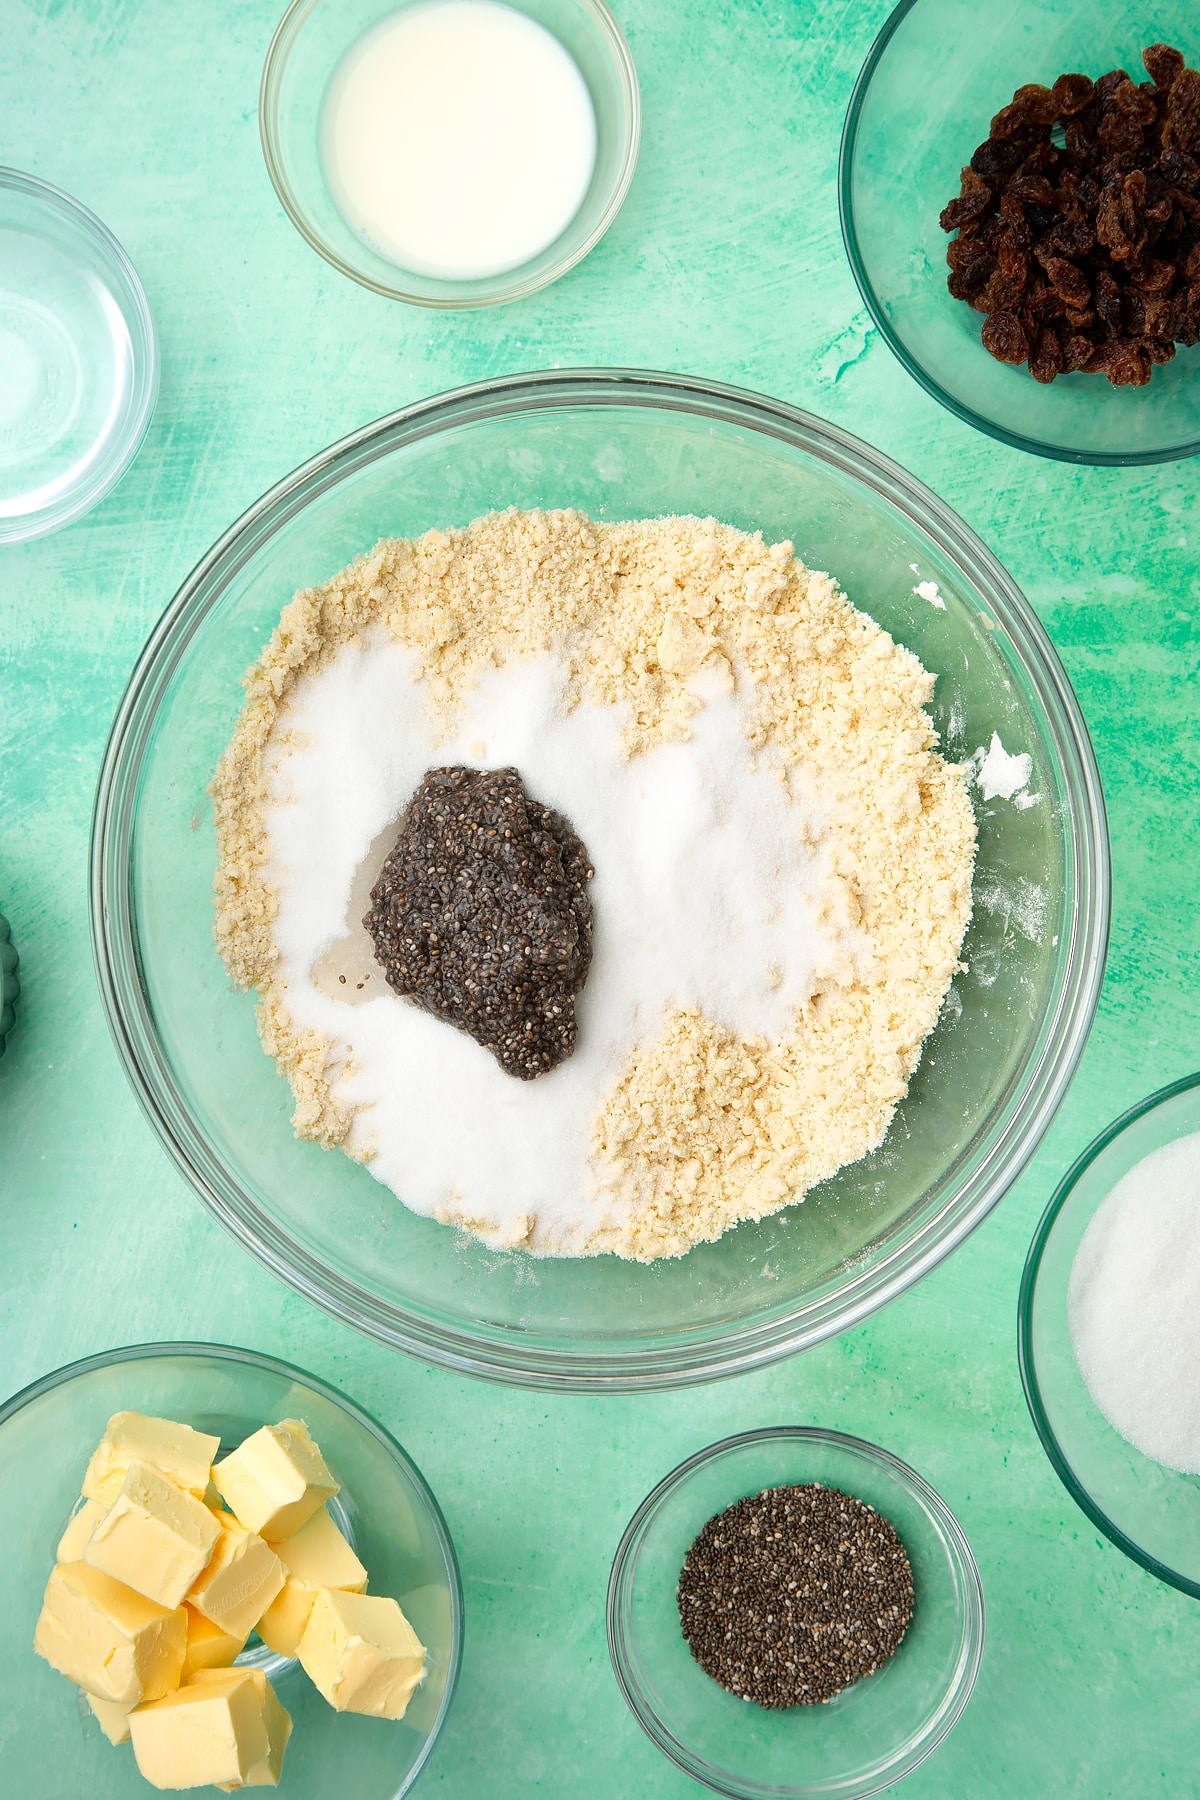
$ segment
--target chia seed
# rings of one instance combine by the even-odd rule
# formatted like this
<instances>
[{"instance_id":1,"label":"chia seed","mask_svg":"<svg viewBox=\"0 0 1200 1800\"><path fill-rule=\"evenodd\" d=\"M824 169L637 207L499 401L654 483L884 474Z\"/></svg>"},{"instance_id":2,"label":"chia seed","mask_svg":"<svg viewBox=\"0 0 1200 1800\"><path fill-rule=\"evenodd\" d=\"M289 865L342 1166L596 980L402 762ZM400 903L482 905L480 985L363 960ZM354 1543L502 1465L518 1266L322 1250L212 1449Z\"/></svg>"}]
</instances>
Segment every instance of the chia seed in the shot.
<instances>
[{"instance_id":1,"label":"chia seed","mask_svg":"<svg viewBox=\"0 0 1200 1800\"><path fill-rule=\"evenodd\" d=\"M372 937L376 957L392 989L467 1033L493 1053L507 1073L527 1081L549 1071L572 1053L577 1043L576 998L586 979L592 955L592 909L587 889L594 871L581 840L561 815L530 797L516 768L481 771L459 765L428 770L405 812L399 839L384 864L362 923Z\"/></svg>"},{"instance_id":2,"label":"chia seed","mask_svg":"<svg viewBox=\"0 0 1200 1800\"><path fill-rule=\"evenodd\" d=\"M768 1709L823 1703L888 1662L903 1638L913 1613L914 1593L910 1561L892 1524L869 1505L840 1491L810 1483L769 1489L745 1498L709 1520L690 1547L679 1578L677 1597L683 1636L700 1667L731 1693Z\"/></svg>"}]
</instances>

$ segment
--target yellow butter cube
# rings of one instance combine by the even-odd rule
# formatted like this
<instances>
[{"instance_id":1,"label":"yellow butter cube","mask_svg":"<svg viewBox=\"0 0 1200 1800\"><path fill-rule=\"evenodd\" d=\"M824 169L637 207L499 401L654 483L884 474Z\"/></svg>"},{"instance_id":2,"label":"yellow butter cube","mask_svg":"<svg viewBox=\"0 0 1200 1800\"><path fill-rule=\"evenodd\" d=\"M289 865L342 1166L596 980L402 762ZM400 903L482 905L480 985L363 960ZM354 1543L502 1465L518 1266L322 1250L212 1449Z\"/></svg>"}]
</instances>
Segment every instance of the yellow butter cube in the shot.
<instances>
[{"instance_id":1,"label":"yellow butter cube","mask_svg":"<svg viewBox=\"0 0 1200 1800\"><path fill-rule=\"evenodd\" d=\"M316 1591L288 1578L277 1597L265 1611L258 1622L257 1628L262 1641L277 1655L295 1657L309 1617Z\"/></svg>"},{"instance_id":2,"label":"yellow butter cube","mask_svg":"<svg viewBox=\"0 0 1200 1800\"><path fill-rule=\"evenodd\" d=\"M37 1652L72 1681L97 1698L118 1703L156 1699L178 1685L182 1669L186 1637L186 1617L183 1608L165 1609L84 1562L55 1566L48 1581L33 1643Z\"/></svg>"},{"instance_id":3,"label":"yellow butter cube","mask_svg":"<svg viewBox=\"0 0 1200 1800\"><path fill-rule=\"evenodd\" d=\"M257 1430L213 1469L213 1481L231 1511L246 1528L273 1542L292 1536L312 1514L339 1490L304 1422L290 1419Z\"/></svg>"},{"instance_id":4,"label":"yellow butter cube","mask_svg":"<svg viewBox=\"0 0 1200 1800\"><path fill-rule=\"evenodd\" d=\"M211 1684L194 1682L152 1703L137 1707L128 1717L137 1767L146 1781L161 1789L180 1789L212 1784L241 1784L269 1755L270 1746L257 1685L248 1671L210 1671L220 1678Z\"/></svg>"},{"instance_id":5,"label":"yellow butter cube","mask_svg":"<svg viewBox=\"0 0 1200 1800\"><path fill-rule=\"evenodd\" d=\"M291 1717L280 1702L265 1674L259 1669L245 1670L256 1684L263 1722L267 1734L268 1749L265 1757L251 1769L241 1782L217 1783L225 1791L235 1791L238 1787L277 1786L292 1726ZM241 1671L224 1672L213 1670L197 1675L196 1682L213 1684L220 1681L223 1674L238 1675Z\"/></svg>"},{"instance_id":6,"label":"yellow butter cube","mask_svg":"<svg viewBox=\"0 0 1200 1800\"><path fill-rule=\"evenodd\" d=\"M115 1703L90 1694L85 1695L89 1707L110 1742L116 1746L130 1739L128 1716L132 1708L132 1703Z\"/></svg>"},{"instance_id":7,"label":"yellow butter cube","mask_svg":"<svg viewBox=\"0 0 1200 1800\"><path fill-rule=\"evenodd\" d=\"M285 1573L282 1563L262 1538L244 1528L231 1514L215 1514L220 1532L209 1563L187 1594L190 1604L230 1636L246 1638L284 1585Z\"/></svg>"},{"instance_id":8,"label":"yellow butter cube","mask_svg":"<svg viewBox=\"0 0 1200 1800\"><path fill-rule=\"evenodd\" d=\"M326 1506L322 1505L292 1536L272 1545L290 1576L314 1588L325 1586L347 1591L363 1592L367 1584L367 1570L347 1540Z\"/></svg>"},{"instance_id":9,"label":"yellow butter cube","mask_svg":"<svg viewBox=\"0 0 1200 1800\"><path fill-rule=\"evenodd\" d=\"M109 1419L104 1436L91 1457L83 1483L83 1495L110 1506L119 1494L128 1466L135 1461L150 1464L196 1498L202 1498L208 1486L212 1461L220 1447L220 1438L197 1431L185 1424L122 1410Z\"/></svg>"},{"instance_id":10,"label":"yellow butter cube","mask_svg":"<svg viewBox=\"0 0 1200 1800\"><path fill-rule=\"evenodd\" d=\"M295 1657L317 1589L325 1587L362 1593L367 1584L367 1571L324 1505L290 1538L272 1546L287 1570L285 1586L259 1622L258 1629L263 1641L278 1654Z\"/></svg>"},{"instance_id":11,"label":"yellow butter cube","mask_svg":"<svg viewBox=\"0 0 1200 1800\"><path fill-rule=\"evenodd\" d=\"M85 1500L68 1522L57 1547L56 1561L61 1564L82 1561L84 1550L96 1525L109 1509L95 1500Z\"/></svg>"},{"instance_id":12,"label":"yellow butter cube","mask_svg":"<svg viewBox=\"0 0 1200 1800\"><path fill-rule=\"evenodd\" d=\"M135 1462L128 1466L119 1495L94 1529L83 1553L85 1561L162 1606L173 1608L178 1605L207 1565L221 1529L215 1516L196 1498L178 1487L150 1464Z\"/></svg>"},{"instance_id":13,"label":"yellow butter cube","mask_svg":"<svg viewBox=\"0 0 1200 1800\"><path fill-rule=\"evenodd\" d=\"M298 1650L300 1662L316 1686L335 1709L399 1720L424 1673L426 1652L395 1599L321 1589L315 1597Z\"/></svg>"},{"instance_id":14,"label":"yellow butter cube","mask_svg":"<svg viewBox=\"0 0 1200 1800\"><path fill-rule=\"evenodd\" d=\"M187 1635L182 1680L184 1684L200 1670L223 1669L231 1666L245 1645L246 1637L228 1633L186 1601L183 1607L187 1616Z\"/></svg>"}]
</instances>

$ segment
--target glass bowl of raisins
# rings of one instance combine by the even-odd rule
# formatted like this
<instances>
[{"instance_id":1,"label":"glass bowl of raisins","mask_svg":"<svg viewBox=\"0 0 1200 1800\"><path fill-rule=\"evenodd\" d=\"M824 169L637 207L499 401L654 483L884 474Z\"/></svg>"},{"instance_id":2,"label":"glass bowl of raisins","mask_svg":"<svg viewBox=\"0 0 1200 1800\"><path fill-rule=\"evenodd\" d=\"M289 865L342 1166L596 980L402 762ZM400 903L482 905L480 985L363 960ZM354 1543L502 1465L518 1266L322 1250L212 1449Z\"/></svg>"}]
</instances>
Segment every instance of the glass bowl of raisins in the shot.
<instances>
[{"instance_id":1,"label":"glass bowl of raisins","mask_svg":"<svg viewBox=\"0 0 1200 1800\"><path fill-rule=\"evenodd\" d=\"M886 341L919 383L961 419L1018 448L1082 464L1138 464L1176 459L1200 451L1200 70L1200 14L1189 0L1166 0L1141 22L1124 7L1085 0L1021 0L990 10L963 0L902 0L873 45L851 99L842 144L839 197L845 245L863 297Z\"/></svg>"}]
</instances>

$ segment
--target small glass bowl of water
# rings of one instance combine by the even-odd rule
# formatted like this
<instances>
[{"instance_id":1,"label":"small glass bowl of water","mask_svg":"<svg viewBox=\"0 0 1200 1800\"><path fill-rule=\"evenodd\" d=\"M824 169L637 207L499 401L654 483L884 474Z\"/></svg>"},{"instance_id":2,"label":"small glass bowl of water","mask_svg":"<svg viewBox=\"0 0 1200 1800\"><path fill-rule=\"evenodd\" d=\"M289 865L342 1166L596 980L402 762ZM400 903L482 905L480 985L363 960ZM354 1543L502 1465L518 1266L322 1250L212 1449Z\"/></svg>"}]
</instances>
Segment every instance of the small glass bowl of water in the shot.
<instances>
[{"instance_id":1,"label":"small glass bowl of water","mask_svg":"<svg viewBox=\"0 0 1200 1800\"><path fill-rule=\"evenodd\" d=\"M634 64L622 32L603 0L504 0L504 6L478 7L478 12L515 13L556 40L582 78L594 117L595 151L590 177L568 222L533 253L511 266L471 277L423 271L380 253L347 220L330 190L329 105L364 39L380 36L410 13L477 9L448 7L445 0L293 0L274 36L264 66L260 96L260 132L268 172L287 215L308 243L340 272L383 296L435 308L475 308L523 298L559 278L590 252L614 221L632 181L640 135L640 97ZM489 157L483 131L469 151L485 174Z\"/></svg>"},{"instance_id":2,"label":"small glass bowl of water","mask_svg":"<svg viewBox=\"0 0 1200 1800\"><path fill-rule=\"evenodd\" d=\"M70 196L31 175L0 167L0 545L52 532L91 509L125 472L140 446L154 409L158 384L158 360L154 328L144 290L125 252L98 218Z\"/></svg>"}]
</instances>

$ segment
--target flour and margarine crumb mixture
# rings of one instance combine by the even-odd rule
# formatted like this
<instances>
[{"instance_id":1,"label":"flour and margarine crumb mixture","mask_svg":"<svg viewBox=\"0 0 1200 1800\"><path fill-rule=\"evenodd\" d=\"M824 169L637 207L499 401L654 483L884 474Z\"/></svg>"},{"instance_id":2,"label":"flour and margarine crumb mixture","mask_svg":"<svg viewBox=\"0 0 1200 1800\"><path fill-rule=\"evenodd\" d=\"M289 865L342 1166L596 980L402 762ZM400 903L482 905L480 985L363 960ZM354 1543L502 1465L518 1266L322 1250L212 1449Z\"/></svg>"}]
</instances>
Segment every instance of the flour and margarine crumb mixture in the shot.
<instances>
[{"instance_id":1,"label":"flour and margarine crumb mixture","mask_svg":"<svg viewBox=\"0 0 1200 1800\"><path fill-rule=\"evenodd\" d=\"M599 524L578 513L508 511L413 540L391 540L292 601L246 682L247 702L215 777L217 945L236 983L258 991L261 1041L294 1088L296 1133L361 1159L414 1210L463 1227L493 1245L558 1255L673 1256L788 1203L882 1142L956 969L970 911L975 829L965 771L942 760L927 711L934 676L785 544L691 516ZM522 1063L488 976L459 983L441 1017L405 975L415 937L385 930L387 910L438 879L438 831L505 836L516 818L530 843L572 870L545 943L571 942L571 984L552 986L553 1048Z\"/></svg>"}]
</instances>

